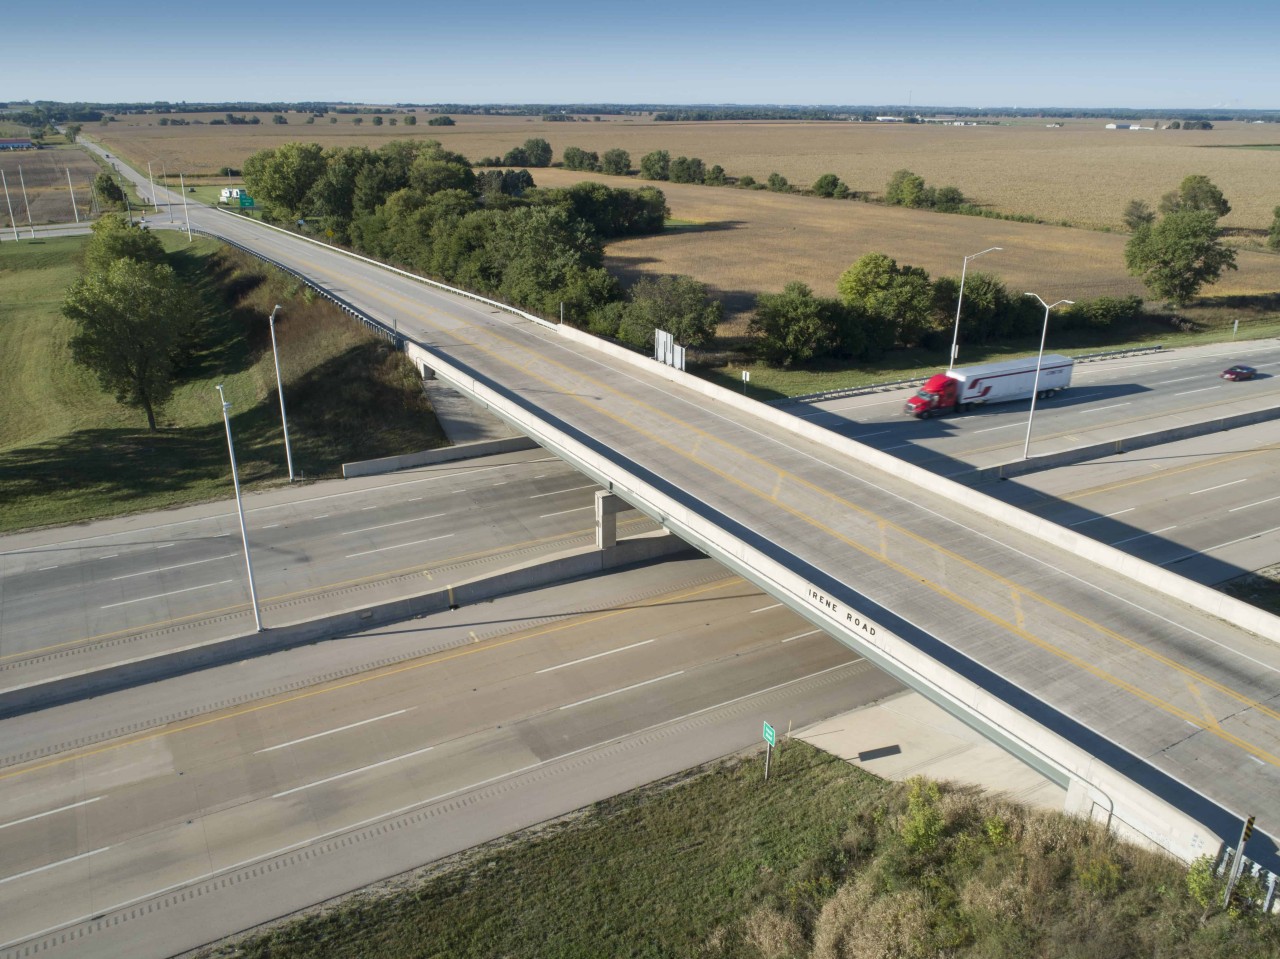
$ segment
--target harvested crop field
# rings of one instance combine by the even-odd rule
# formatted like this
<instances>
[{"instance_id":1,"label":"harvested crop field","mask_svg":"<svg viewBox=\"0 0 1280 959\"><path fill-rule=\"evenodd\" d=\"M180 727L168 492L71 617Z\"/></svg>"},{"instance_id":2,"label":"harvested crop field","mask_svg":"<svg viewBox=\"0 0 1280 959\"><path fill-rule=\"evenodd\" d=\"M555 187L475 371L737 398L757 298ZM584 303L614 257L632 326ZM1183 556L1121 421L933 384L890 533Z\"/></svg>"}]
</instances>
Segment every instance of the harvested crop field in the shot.
<instances>
[{"instance_id":1,"label":"harvested crop field","mask_svg":"<svg viewBox=\"0 0 1280 959\"><path fill-rule=\"evenodd\" d=\"M147 160L167 163L169 169L211 175L224 166L239 166L253 151L297 140L316 141L325 146L376 145L394 138L436 139L472 159L501 154L531 137L546 138L558 157L568 145L599 152L616 147L628 150L635 166L643 154L659 148L722 165L731 176L750 175L761 181L776 170L798 187L808 187L821 173L836 173L856 191L879 193L894 170L908 167L934 185L954 185L979 204L997 210L1094 227L1118 227L1125 202L1136 197L1153 205L1188 174L1207 174L1224 192L1234 209L1222 224L1232 230L1265 231L1280 200L1280 150L1212 148L1224 146L1267 146L1280 139L1275 125L1221 121L1213 131L1106 130L1104 119L1069 120L1056 129L1034 120L974 127L832 122L655 122L647 117L603 116L600 121L552 122L538 118L459 115L453 127L428 127L421 112L416 127L372 125L370 116L357 126L350 115L305 124L305 115L288 114L288 125L274 125L266 114L259 125L207 126L208 114L187 116L203 125L160 127L156 116L126 117L93 134L144 168Z\"/></svg>"},{"instance_id":2,"label":"harvested crop field","mask_svg":"<svg viewBox=\"0 0 1280 959\"><path fill-rule=\"evenodd\" d=\"M805 281L820 295L834 296L838 275L865 252L878 251L927 270L931 276L959 273L963 256L995 245L1002 248L970 266L999 276L1012 291L1036 291L1049 302L1063 297L1075 300L1144 293L1141 282L1125 273L1123 254L1126 235L911 210L852 201L839 201L766 192L661 183L674 219L691 223L655 236L614 241L607 248L607 266L626 280L651 273L685 273L709 285L725 303L728 320L752 310L756 293L780 291L789 280ZM1262 252L1239 251L1237 272L1231 272L1205 293L1248 295L1280 290L1280 257ZM533 171L539 185L563 186L589 178L615 185L635 184L635 180L552 170Z\"/></svg>"},{"instance_id":3,"label":"harvested crop field","mask_svg":"<svg viewBox=\"0 0 1280 959\"><path fill-rule=\"evenodd\" d=\"M19 229L29 223L26 202L30 204L30 221L37 224L70 222L74 219L68 187L68 168L80 218L87 218L91 207L91 182L101 169L83 150L75 147L52 147L39 150L0 152L0 169L4 172L14 219ZM9 205L0 206L0 220L7 229L10 225Z\"/></svg>"}]
</instances>

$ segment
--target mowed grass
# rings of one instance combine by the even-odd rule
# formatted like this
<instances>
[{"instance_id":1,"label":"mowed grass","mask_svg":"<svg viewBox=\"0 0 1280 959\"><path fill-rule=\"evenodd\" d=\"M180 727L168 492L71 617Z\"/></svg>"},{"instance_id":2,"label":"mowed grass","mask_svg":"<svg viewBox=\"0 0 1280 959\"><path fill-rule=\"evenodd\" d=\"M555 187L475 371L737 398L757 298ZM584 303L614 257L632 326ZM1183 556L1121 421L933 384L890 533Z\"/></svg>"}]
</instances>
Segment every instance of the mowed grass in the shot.
<instances>
[{"instance_id":1,"label":"mowed grass","mask_svg":"<svg viewBox=\"0 0 1280 959\"><path fill-rule=\"evenodd\" d=\"M642 155L656 148L722 165L731 176L750 175L763 182L771 172L780 172L798 187L808 187L821 173L836 173L855 190L880 194L893 171L908 167L934 185L955 185L977 203L1004 212L1026 214L1048 221L1120 229L1124 204L1135 197L1154 205L1188 174L1207 174L1224 192L1234 209L1222 224L1231 230L1265 231L1280 200L1280 159L1274 151L1205 149L1211 147L1275 144L1272 127L1236 121L1218 123L1213 131L1107 131L1104 119L1066 120L1060 129L1029 121L977 127L829 122L655 122L647 117L602 117L600 122L549 122L529 117L456 116L453 127L427 127L422 113L416 127L355 125L349 116L305 126L303 117L291 114L289 125L272 125L268 114L258 126L156 126L157 117L127 117L94 134L145 169L147 159L166 162L169 170L213 175L223 166L239 167L256 150L302 139L327 146L376 145L394 138L435 139L473 159L502 154L531 136L548 139L558 159L569 145L599 152L616 147L628 150L636 167Z\"/></svg>"},{"instance_id":2,"label":"mowed grass","mask_svg":"<svg viewBox=\"0 0 1280 959\"><path fill-rule=\"evenodd\" d=\"M411 363L382 340L288 277L207 240L187 245L183 236L164 231L170 261L196 292L200 344L171 400L159 411L160 431L151 434L140 411L117 404L88 371L72 362L69 343L75 329L60 311L64 290L78 275L76 256L84 237L0 244L0 421L0 530L64 523L226 497L231 491L230 469L216 384L223 383L230 402L241 480L249 488L288 482L266 316L277 302L283 306L277 325L296 472L309 479L337 475L342 462L434 447L444 442Z\"/></svg>"},{"instance_id":3,"label":"mowed grass","mask_svg":"<svg viewBox=\"0 0 1280 959\"><path fill-rule=\"evenodd\" d=\"M1150 956L1266 959L1279 955L1276 919L1209 915L1187 894L1183 867L1168 858L1124 844L1094 824L1025 809L969 790L948 788L923 803L941 826L936 844L911 847L905 837L908 825L923 819L907 809L911 786L886 783L802 742L786 742L765 784L762 758L733 759L628 793L546 826L471 851L438 866L266 930L198 952L202 959L446 959L599 959L605 957L740 959L865 959L880 957Z\"/></svg>"}]
</instances>

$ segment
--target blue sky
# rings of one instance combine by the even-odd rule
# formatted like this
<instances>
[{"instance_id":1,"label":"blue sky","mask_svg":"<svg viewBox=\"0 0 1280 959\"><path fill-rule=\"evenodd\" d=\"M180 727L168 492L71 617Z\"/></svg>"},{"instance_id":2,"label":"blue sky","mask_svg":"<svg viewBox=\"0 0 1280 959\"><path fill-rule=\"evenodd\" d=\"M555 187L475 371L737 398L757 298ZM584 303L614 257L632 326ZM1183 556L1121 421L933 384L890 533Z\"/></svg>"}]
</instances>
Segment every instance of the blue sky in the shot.
<instances>
[{"instance_id":1,"label":"blue sky","mask_svg":"<svg viewBox=\"0 0 1280 959\"><path fill-rule=\"evenodd\" d=\"M1139 108L1280 108L1280 58L1275 54L1280 2L1086 1L1067 3L912 0L881 2L694 2L580 3L572 0L384 3L288 2L148 5L140 10L68 0L51 6L24 2L8 13L0 98L110 101L337 100L364 102L572 102L936 104L974 106L1109 106Z\"/></svg>"}]
</instances>

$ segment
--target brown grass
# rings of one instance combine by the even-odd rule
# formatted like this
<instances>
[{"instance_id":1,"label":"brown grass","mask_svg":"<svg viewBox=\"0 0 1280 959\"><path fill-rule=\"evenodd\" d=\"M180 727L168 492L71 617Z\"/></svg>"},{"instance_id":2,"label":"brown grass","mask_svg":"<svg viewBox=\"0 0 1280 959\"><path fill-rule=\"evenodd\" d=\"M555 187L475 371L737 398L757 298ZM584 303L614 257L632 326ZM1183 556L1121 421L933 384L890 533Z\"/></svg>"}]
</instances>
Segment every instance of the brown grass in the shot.
<instances>
[{"instance_id":1,"label":"brown grass","mask_svg":"<svg viewBox=\"0 0 1280 959\"><path fill-rule=\"evenodd\" d=\"M101 168L83 150L73 147L56 147L37 150L0 153L0 170L4 171L14 218L20 230L28 224L28 211L24 201L22 186L24 180L31 219L36 224L70 222L74 220L67 181L67 171L69 167L78 210L82 219L88 217L91 206L91 182ZM7 229L10 225L8 204L0 206L0 221Z\"/></svg>"},{"instance_id":2,"label":"brown grass","mask_svg":"<svg viewBox=\"0 0 1280 959\"><path fill-rule=\"evenodd\" d=\"M722 165L732 176L750 174L760 181L776 170L803 188L825 172L836 173L855 190L879 193L893 171L906 166L936 185L955 185L978 203L998 210L1095 227L1118 227L1125 202L1135 197L1153 204L1189 173L1205 174L1220 186L1234 207L1223 226L1238 230L1265 230L1280 199L1280 151L1211 149L1219 146L1275 143L1280 137L1273 126L1223 121L1212 131L1106 131L1102 119L1066 121L1062 128L1049 129L1040 121L1027 120L995 126L957 127L844 123L757 122L657 123L645 117L602 117L601 122L550 122L528 117L457 116L454 127L427 127L422 113L417 127L354 125L350 115L306 125L303 115L288 114L290 125L274 125L264 113L262 125L159 127L154 116L129 117L90 132L144 167L148 158L188 173L211 174L226 165L237 166L254 151L294 140L313 140L327 146L360 144L374 146L393 138L435 139L473 159L502 153L532 136L547 138L558 156L570 145L600 152L616 146L630 151L635 164L643 154L657 148ZM188 115L206 121L216 115Z\"/></svg>"},{"instance_id":3,"label":"brown grass","mask_svg":"<svg viewBox=\"0 0 1280 959\"><path fill-rule=\"evenodd\" d=\"M927 270L933 276L959 273L963 256L995 245L1004 248L971 264L971 268L996 273L1013 292L1035 291L1050 302L1058 298L1080 299L1144 293L1141 283L1126 273L1123 260L1125 235L895 208L853 201L838 201L765 192L662 183L673 217L695 225L672 229L661 235L615 241L608 246L607 266L626 280L650 273L685 273L700 279L724 300L730 323L720 329L723 335L735 336L759 292L776 292L791 280L803 280L820 295L833 296L840 273L865 252L879 251ZM1206 292L1245 295L1269 292L1280 288L1280 256L1240 250L1239 268ZM561 170L534 170L539 185L561 186L584 179L585 175ZM592 176L620 186L635 180Z\"/></svg>"}]
</instances>

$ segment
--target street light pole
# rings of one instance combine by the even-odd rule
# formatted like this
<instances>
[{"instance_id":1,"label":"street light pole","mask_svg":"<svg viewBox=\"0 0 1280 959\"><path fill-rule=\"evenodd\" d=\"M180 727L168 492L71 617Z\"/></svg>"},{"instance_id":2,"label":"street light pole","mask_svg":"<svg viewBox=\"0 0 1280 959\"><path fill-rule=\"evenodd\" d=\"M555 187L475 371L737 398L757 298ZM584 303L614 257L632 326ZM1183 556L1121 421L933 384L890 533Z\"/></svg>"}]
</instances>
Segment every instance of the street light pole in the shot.
<instances>
[{"instance_id":1,"label":"street light pole","mask_svg":"<svg viewBox=\"0 0 1280 959\"><path fill-rule=\"evenodd\" d=\"M993 247L971 255L965 256L963 260L962 271L962 277L959 291L951 352L948 370L949 373L953 368L958 351L958 332L968 261L990 252L1003 250L998 247Z\"/></svg>"},{"instance_id":2,"label":"street light pole","mask_svg":"<svg viewBox=\"0 0 1280 959\"><path fill-rule=\"evenodd\" d=\"M148 161L148 175L151 191L153 207L154 211L158 213L158 205L156 200L156 196L154 178L152 171L152 165L151 161Z\"/></svg>"},{"instance_id":3,"label":"street light pole","mask_svg":"<svg viewBox=\"0 0 1280 959\"><path fill-rule=\"evenodd\" d=\"M1045 307L1045 315L1041 341L1031 399L1031 405L1023 457L1024 461L1028 458L1033 420L1038 392L1038 387L1043 359L1050 310L1057 306L1065 304L1071 305L1075 302L1065 299L1059 300L1052 304L1047 304L1036 294L1028 292L1024 295L1033 297Z\"/></svg>"},{"instance_id":4,"label":"street light pole","mask_svg":"<svg viewBox=\"0 0 1280 959\"><path fill-rule=\"evenodd\" d=\"M189 209L187 200L187 196L184 179L184 175L180 172L180 186L182 191L184 202L184 212L186 219L186 224L189 242L192 242L192 237L189 216Z\"/></svg>"},{"instance_id":5,"label":"street light pole","mask_svg":"<svg viewBox=\"0 0 1280 959\"><path fill-rule=\"evenodd\" d=\"M262 626L254 582L239 482L234 447L228 413L231 404L224 399L223 384L218 384L216 388L220 395L232 470L234 488L247 572L248 584L256 630L262 632Z\"/></svg>"},{"instance_id":6,"label":"street light pole","mask_svg":"<svg viewBox=\"0 0 1280 959\"><path fill-rule=\"evenodd\" d=\"M287 419L279 361L274 323L278 312L282 308L277 304L270 315L269 320L278 393L280 404L288 470L290 483L294 482L294 472L291 455L291 450L287 424Z\"/></svg>"}]
</instances>

